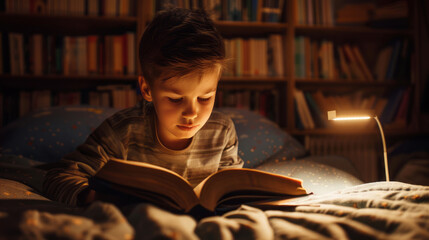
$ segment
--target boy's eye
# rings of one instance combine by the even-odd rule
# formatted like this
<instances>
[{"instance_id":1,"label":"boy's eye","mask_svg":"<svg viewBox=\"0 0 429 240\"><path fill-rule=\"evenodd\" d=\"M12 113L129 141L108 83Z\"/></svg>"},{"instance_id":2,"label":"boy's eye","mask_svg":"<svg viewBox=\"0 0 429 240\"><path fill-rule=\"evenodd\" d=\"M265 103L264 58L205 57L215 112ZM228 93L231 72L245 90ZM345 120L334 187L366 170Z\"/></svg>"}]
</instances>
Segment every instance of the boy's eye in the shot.
<instances>
[{"instance_id":1,"label":"boy's eye","mask_svg":"<svg viewBox=\"0 0 429 240\"><path fill-rule=\"evenodd\" d=\"M181 98L170 98L169 96L168 100L173 103L178 103L183 99Z\"/></svg>"},{"instance_id":2,"label":"boy's eye","mask_svg":"<svg viewBox=\"0 0 429 240\"><path fill-rule=\"evenodd\" d=\"M208 101L212 98L210 97L206 98L199 98L198 97L199 101L204 102Z\"/></svg>"}]
</instances>

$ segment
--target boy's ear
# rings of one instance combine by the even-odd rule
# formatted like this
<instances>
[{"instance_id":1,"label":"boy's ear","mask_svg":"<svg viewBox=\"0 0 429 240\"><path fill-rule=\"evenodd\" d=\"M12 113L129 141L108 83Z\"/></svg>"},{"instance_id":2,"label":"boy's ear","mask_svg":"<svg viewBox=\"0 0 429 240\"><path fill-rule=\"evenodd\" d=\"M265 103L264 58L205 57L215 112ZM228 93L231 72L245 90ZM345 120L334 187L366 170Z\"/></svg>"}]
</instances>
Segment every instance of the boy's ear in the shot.
<instances>
[{"instance_id":1,"label":"boy's ear","mask_svg":"<svg viewBox=\"0 0 429 240\"><path fill-rule=\"evenodd\" d=\"M141 92L143 97L146 101L151 102L152 100L151 92L150 89L149 85L143 76L139 76L138 81Z\"/></svg>"}]
</instances>

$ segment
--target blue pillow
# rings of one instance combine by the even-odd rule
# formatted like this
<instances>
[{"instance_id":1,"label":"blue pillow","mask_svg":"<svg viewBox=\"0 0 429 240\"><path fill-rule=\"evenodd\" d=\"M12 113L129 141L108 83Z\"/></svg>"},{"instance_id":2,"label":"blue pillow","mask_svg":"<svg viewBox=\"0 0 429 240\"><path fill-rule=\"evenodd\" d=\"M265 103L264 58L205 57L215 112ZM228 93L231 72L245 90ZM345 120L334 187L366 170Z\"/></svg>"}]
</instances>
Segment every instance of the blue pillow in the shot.
<instances>
[{"instance_id":1,"label":"blue pillow","mask_svg":"<svg viewBox=\"0 0 429 240\"><path fill-rule=\"evenodd\" d=\"M234 121L239 142L239 156L244 160L244 167L249 168L254 168L279 151L285 152L285 156L289 159L303 157L306 153L305 148L298 141L281 129L273 122L267 118L257 113L245 109L227 108L217 108L216 110L229 116Z\"/></svg>"},{"instance_id":2,"label":"blue pillow","mask_svg":"<svg viewBox=\"0 0 429 240\"><path fill-rule=\"evenodd\" d=\"M257 167L257 169L278 174L303 180L303 185L307 190L308 192L312 192L316 194L323 194L364 183L354 175L356 172L348 159L337 156L310 156L298 159L293 159L287 160L283 153L284 152L279 152L262 164ZM332 166L333 164L341 167L339 168ZM325 161L330 163L324 164Z\"/></svg>"},{"instance_id":3,"label":"blue pillow","mask_svg":"<svg viewBox=\"0 0 429 240\"><path fill-rule=\"evenodd\" d=\"M117 112L119 109L88 106L66 106L45 108L36 111L19 119L4 127L0 132L0 148L3 153L18 155L38 161L43 162L55 162L59 160L66 154L74 151L77 146L83 143L91 132L100 125L103 120Z\"/></svg>"}]
</instances>

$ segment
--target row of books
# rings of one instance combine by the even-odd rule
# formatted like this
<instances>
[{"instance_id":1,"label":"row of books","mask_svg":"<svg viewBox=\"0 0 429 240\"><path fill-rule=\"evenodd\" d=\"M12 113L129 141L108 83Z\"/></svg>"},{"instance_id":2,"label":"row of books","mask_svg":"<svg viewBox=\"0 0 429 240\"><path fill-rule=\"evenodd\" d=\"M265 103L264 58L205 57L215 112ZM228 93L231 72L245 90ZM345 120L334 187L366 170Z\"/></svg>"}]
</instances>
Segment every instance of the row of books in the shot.
<instances>
[{"instance_id":1,"label":"row of books","mask_svg":"<svg viewBox=\"0 0 429 240\"><path fill-rule=\"evenodd\" d=\"M301 25L334 25L334 0L296 0L295 9L295 23Z\"/></svg>"},{"instance_id":2,"label":"row of books","mask_svg":"<svg viewBox=\"0 0 429 240\"><path fill-rule=\"evenodd\" d=\"M49 74L78 75L99 74L118 75L136 75L136 62L135 33L128 33L121 35L113 35L99 36L95 35L87 36L61 36L34 34L30 35L26 35L19 33L0 34L0 74L5 73L9 73L13 75L34 74L34 75Z\"/></svg>"},{"instance_id":3,"label":"row of books","mask_svg":"<svg viewBox=\"0 0 429 240\"><path fill-rule=\"evenodd\" d=\"M213 20L236 21L251 21L274 22L280 22L282 21L285 4L285 0L251 0L253 1L245 0L205 0L201 1L195 0L152 0L154 12L171 5L191 9L205 9L210 15Z\"/></svg>"},{"instance_id":4,"label":"row of books","mask_svg":"<svg viewBox=\"0 0 429 240\"><path fill-rule=\"evenodd\" d=\"M225 45L227 58L230 59L224 72L224 76L284 76L284 56L282 36L274 33L267 38L253 38L245 39L241 38L225 39Z\"/></svg>"},{"instance_id":5,"label":"row of books","mask_svg":"<svg viewBox=\"0 0 429 240\"><path fill-rule=\"evenodd\" d=\"M346 2L340 6L336 12L336 25L367 25L373 27L408 27L408 22L407 20L409 11L408 0L394 0L392 1L379 1L376 3L371 1L359 2Z\"/></svg>"},{"instance_id":6,"label":"row of books","mask_svg":"<svg viewBox=\"0 0 429 240\"><path fill-rule=\"evenodd\" d=\"M407 126L409 122L411 103L411 88L404 89L400 88L395 90L385 97L378 94L365 94L360 91L350 94L337 94L331 95L325 94L320 91L312 92L305 92L301 90L296 90L294 94L295 105L296 127L300 129L305 129L326 128L332 125L328 122L327 111L334 110L338 112L345 111L349 112L355 110L372 110L380 120L384 127L399 128Z\"/></svg>"},{"instance_id":7,"label":"row of books","mask_svg":"<svg viewBox=\"0 0 429 240\"><path fill-rule=\"evenodd\" d=\"M408 39L397 39L381 49L378 54L375 65L372 67L367 62L360 48L356 45L346 43L335 45L332 41L324 40L321 41L308 38L310 37L298 36L295 39L295 77L300 78L343 79L347 81L376 82L391 82L395 80L404 80L409 79L410 75L411 61L411 47Z\"/></svg>"},{"instance_id":8,"label":"row of books","mask_svg":"<svg viewBox=\"0 0 429 240\"><path fill-rule=\"evenodd\" d=\"M396 23L392 20L408 18L408 4L406 0L378 1L380 3L376 3L373 1L346 1L324 0L296 0L295 9L295 22L300 25L325 25L329 26L338 25L364 25L373 26L380 25L382 20L388 24L383 27L394 27ZM387 23L387 21L391 21L392 23Z\"/></svg>"},{"instance_id":9,"label":"row of books","mask_svg":"<svg viewBox=\"0 0 429 240\"><path fill-rule=\"evenodd\" d=\"M0 122L6 124L35 110L52 106L66 106L88 104L92 106L111 107L121 109L134 106L138 100L136 90L130 85L105 85L103 86L98 86L95 90L75 91L61 91L41 90L6 92L0 93Z\"/></svg>"},{"instance_id":10,"label":"row of books","mask_svg":"<svg viewBox=\"0 0 429 240\"><path fill-rule=\"evenodd\" d=\"M231 107L241 109L245 109L249 110L254 111L270 119L275 122L279 122L278 106L279 100L279 92L276 90L233 90L219 89L216 96L215 107Z\"/></svg>"},{"instance_id":11,"label":"row of books","mask_svg":"<svg viewBox=\"0 0 429 240\"><path fill-rule=\"evenodd\" d=\"M4 0L0 2L0 11L4 11L7 13L34 14L59 15L70 15L93 16L135 16L136 4L136 0Z\"/></svg>"}]
</instances>

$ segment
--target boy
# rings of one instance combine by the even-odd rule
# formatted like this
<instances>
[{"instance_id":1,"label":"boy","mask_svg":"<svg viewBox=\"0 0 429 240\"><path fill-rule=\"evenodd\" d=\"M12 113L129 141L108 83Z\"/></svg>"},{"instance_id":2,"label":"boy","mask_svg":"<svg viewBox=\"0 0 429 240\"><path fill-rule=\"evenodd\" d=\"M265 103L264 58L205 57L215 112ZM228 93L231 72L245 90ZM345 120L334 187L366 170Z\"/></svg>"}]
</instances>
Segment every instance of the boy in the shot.
<instances>
[{"instance_id":1,"label":"boy","mask_svg":"<svg viewBox=\"0 0 429 240\"><path fill-rule=\"evenodd\" d=\"M45 177L44 188L46 195L55 200L72 205L85 205L95 200L105 200L107 196L103 196L88 187L88 178L94 175L111 157L132 161L142 161L168 168L183 176L195 186L210 174L224 168L241 168L244 162L237 155L238 140L232 120L217 112L212 112L217 86L225 59L225 51L222 38L207 15L203 11L174 8L159 13L148 26L141 39L139 47L139 56L142 72L138 82L145 101L132 108L122 110L106 120L73 152L62 158L60 167L50 170Z\"/></svg>"}]
</instances>

